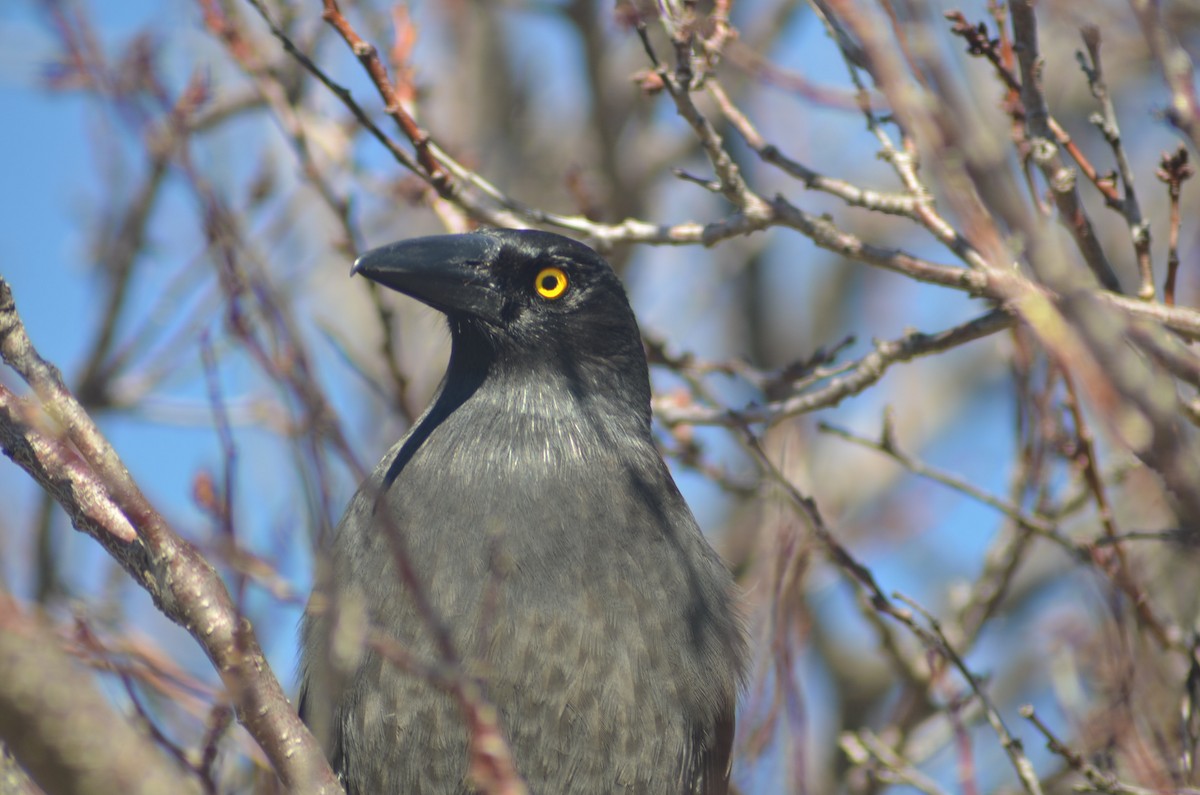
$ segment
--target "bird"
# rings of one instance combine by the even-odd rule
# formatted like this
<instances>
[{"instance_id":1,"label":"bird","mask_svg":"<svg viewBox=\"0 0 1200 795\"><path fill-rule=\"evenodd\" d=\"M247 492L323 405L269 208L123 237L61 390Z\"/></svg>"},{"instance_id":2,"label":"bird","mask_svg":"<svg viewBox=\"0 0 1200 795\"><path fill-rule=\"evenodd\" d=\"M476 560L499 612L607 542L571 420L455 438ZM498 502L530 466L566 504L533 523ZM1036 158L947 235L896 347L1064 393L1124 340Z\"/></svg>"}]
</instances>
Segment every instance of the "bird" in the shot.
<instances>
[{"instance_id":1,"label":"bird","mask_svg":"<svg viewBox=\"0 0 1200 795\"><path fill-rule=\"evenodd\" d=\"M496 713L517 770L532 795L668 794L723 795L728 792L736 705L745 667L746 645L733 577L703 535L653 440L649 372L639 329L621 281L603 257L581 242L547 231L484 228L473 232L407 239L369 251L357 259L351 271L444 313L452 342L446 373L430 405L361 485L334 531L301 627L301 714L320 740L348 795L464 795L475 791L469 772L469 737L460 706L430 671L444 670L450 647L460 674L470 677ZM409 666L362 639L364 626L401 650Z\"/></svg>"}]
</instances>

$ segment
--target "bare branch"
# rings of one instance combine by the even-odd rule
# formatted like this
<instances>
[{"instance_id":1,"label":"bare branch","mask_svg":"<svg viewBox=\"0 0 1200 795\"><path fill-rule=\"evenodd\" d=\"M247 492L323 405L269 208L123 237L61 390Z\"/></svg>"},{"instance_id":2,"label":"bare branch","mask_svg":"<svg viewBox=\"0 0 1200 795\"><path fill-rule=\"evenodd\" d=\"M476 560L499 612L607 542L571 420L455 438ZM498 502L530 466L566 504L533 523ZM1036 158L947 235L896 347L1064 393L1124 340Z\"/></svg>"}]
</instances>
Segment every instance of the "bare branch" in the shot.
<instances>
[{"instance_id":1,"label":"bare branch","mask_svg":"<svg viewBox=\"0 0 1200 795\"><path fill-rule=\"evenodd\" d=\"M67 389L57 369L38 354L27 335L7 283L0 278L0 357L30 385L52 419L60 425L67 440L78 450L95 483L93 490L104 492L137 532L137 538L127 542L92 523L96 511L72 502L76 492L57 489L54 494L79 527L98 539L139 584L146 589L164 614L189 631L203 647L231 693L240 721L267 753L284 783L298 793L336 793L341 791L319 748L296 714L263 657L248 620L239 615L221 579L193 546L178 536L144 496L105 437ZM37 450L48 447L35 436L25 441L24 448L9 441L23 438L10 410L1 420L5 436L5 453L18 450L16 461L49 490L65 476L52 468L54 457L37 458Z\"/></svg>"},{"instance_id":2,"label":"bare branch","mask_svg":"<svg viewBox=\"0 0 1200 795\"><path fill-rule=\"evenodd\" d=\"M1011 9L1016 50L1021 67L1022 94L1031 141L1033 160L1042 171L1062 221L1074 237L1077 245L1092 273L1105 289L1120 293L1119 282L1096 236L1090 219L1085 210L1072 173L1060 157L1048 120L1049 116L1041 86L1042 63L1031 0L1014 0Z\"/></svg>"},{"instance_id":3,"label":"bare branch","mask_svg":"<svg viewBox=\"0 0 1200 795\"><path fill-rule=\"evenodd\" d=\"M748 423L771 422L836 405L848 397L862 392L880 380L891 365L948 350L1011 327L1015 321L1009 314L996 310L952 329L932 335L912 332L897 340L875 342L875 351L847 366L820 389L760 406L750 406L743 409L716 409L697 406L678 406L661 400L655 404L656 416L667 425L721 425L736 427Z\"/></svg>"}]
</instances>

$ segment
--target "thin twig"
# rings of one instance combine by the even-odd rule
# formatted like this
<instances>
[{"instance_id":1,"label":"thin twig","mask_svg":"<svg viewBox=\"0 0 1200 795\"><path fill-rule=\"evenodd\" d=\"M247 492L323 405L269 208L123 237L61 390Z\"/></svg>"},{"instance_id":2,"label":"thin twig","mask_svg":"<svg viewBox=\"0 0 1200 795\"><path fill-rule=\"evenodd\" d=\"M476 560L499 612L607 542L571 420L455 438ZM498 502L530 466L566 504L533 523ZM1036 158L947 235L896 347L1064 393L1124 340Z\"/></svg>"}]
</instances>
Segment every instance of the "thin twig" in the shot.
<instances>
[{"instance_id":1,"label":"thin twig","mask_svg":"<svg viewBox=\"0 0 1200 795\"><path fill-rule=\"evenodd\" d=\"M927 795L949 795L934 780L924 774L907 761L903 755L894 750L873 732L868 729L861 729L854 733L844 733L840 740L840 746L854 764L860 766L871 765L870 773L885 783L908 785Z\"/></svg>"},{"instance_id":2,"label":"thin twig","mask_svg":"<svg viewBox=\"0 0 1200 795\"><path fill-rule=\"evenodd\" d=\"M1058 153L1057 143L1049 124L1049 115L1041 85L1041 72L1043 65L1039 52L1036 22L1031 0L1015 0L1010 5L1014 35L1021 72L1021 86L1034 163L1041 169L1062 221L1071 233L1086 263L1100 284L1109 291L1120 292L1120 284L1096 235L1077 188L1075 178Z\"/></svg>"},{"instance_id":3,"label":"thin twig","mask_svg":"<svg viewBox=\"0 0 1200 795\"><path fill-rule=\"evenodd\" d=\"M662 401L656 402L656 417L669 426L683 424L736 426L747 423L771 422L836 405L848 397L860 393L880 380L893 364L948 350L1009 328L1016 320L998 309L961 325L932 335L913 331L896 340L876 342L874 351L847 367L820 389L767 404L736 409L673 405Z\"/></svg>"},{"instance_id":4,"label":"thin twig","mask_svg":"<svg viewBox=\"0 0 1200 795\"><path fill-rule=\"evenodd\" d=\"M1056 737L1046 724L1038 717L1033 707L1028 705L1021 708L1021 716L1030 722L1046 739L1048 749L1061 758L1074 770L1083 774L1089 785L1087 790L1114 795L1157 795L1162 791L1157 789L1152 790L1123 783L1110 774L1102 771L1080 754L1076 753ZM1200 791L1189 788L1173 790L1174 795L1194 795Z\"/></svg>"},{"instance_id":5,"label":"thin twig","mask_svg":"<svg viewBox=\"0 0 1200 795\"><path fill-rule=\"evenodd\" d=\"M1024 752L1022 742L1011 734L994 704L976 675L972 672L942 631L940 622L917 603L901 594L894 594L895 598L905 603L924 617L929 631L922 631L917 635L927 641L930 632L935 642L929 646L944 656L963 677L972 691L982 704L987 721L1000 741L1025 791L1032 795L1042 795L1041 785L1032 764Z\"/></svg>"},{"instance_id":6,"label":"thin twig","mask_svg":"<svg viewBox=\"0 0 1200 795\"><path fill-rule=\"evenodd\" d=\"M909 455L900 448L892 432L890 420L885 417L884 426L879 440L872 440L826 422L818 422L818 429L857 445L883 453L915 474L946 486L990 507L1011 519L1019 526L1054 542L1076 558L1081 553L1076 545L1061 535L1055 523L1043 517L1027 514L1018 507L986 492L964 479L933 467Z\"/></svg>"},{"instance_id":7,"label":"thin twig","mask_svg":"<svg viewBox=\"0 0 1200 795\"><path fill-rule=\"evenodd\" d=\"M1188 150L1182 145L1172 154L1164 153L1160 159L1160 166L1155 175L1167 185L1169 202L1169 235L1167 273L1164 286L1164 303L1170 307L1176 304L1176 282L1178 269L1180 262L1178 247L1180 224L1180 202L1183 183L1194 175L1195 169L1190 165Z\"/></svg>"},{"instance_id":8,"label":"thin twig","mask_svg":"<svg viewBox=\"0 0 1200 795\"><path fill-rule=\"evenodd\" d=\"M1123 145L1115 107L1105 81L1101 57L1101 35L1098 26L1088 25L1083 28L1082 36L1088 52L1089 64L1079 55L1080 63L1084 68L1093 96L1101 103L1101 114L1092 119L1113 151L1124 192L1123 198L1116 206L1126 220L1132 242L1141 280L1137 296L1148 301L1156 297L1151 262L1151 234L1149 221L1143 217L1137 198L1133 172Z\"/></svg>"},{"instance_id":9,"label":"thin twig","mask_svg":"<svg viewBox=\"0 0 1200 795\"><path fill-rule=\"evenodd\" d=\"M421 129L404 107L399 97L375 46L362 38L341 12L337 0L323 0L324 10L321 17L338 32L367 71L385 103L385 112L391 116L414 147L417 160L433 187L448 198L452 198L453 192L448 175L429 148L429 135Z\"/></svg>"}]
</instances>

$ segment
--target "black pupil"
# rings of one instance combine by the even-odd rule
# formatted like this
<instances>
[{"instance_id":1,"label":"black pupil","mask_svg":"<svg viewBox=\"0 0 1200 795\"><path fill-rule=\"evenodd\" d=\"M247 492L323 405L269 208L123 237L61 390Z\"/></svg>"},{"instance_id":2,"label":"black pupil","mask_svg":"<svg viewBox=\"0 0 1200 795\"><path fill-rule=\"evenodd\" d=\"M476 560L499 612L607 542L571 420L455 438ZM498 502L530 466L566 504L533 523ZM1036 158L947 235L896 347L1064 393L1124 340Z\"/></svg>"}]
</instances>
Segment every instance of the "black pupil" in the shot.
<instances>
[{"instance_id":1,"label":"black pupil","mask_svg":"<svg viewBox=\"0 0 1200 795\"><path fill-rule=\"evenodd\" d=\"M558 285L558 277L554 275L547 275L543 277L541 284L543 291L550 292L554 291Z\"/></svg>"}]
</instances>

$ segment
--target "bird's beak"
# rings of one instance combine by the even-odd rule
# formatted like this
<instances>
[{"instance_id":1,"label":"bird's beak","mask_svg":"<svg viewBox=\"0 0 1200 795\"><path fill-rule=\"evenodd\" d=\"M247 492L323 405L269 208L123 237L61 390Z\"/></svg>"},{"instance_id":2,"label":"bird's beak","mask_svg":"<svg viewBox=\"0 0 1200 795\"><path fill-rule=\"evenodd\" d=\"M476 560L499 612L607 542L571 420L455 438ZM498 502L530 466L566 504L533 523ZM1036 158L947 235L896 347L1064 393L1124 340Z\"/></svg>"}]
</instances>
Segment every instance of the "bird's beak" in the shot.
<instances>
[{"instance_id":1,"label":"bird's beak","mask_svg":"<svg viewBox=\"0 0 1200 795\"><path fill-rule=\"evenodd\" d=\"M470 315L495 324L500 324L504 301L502 293L492 277L490 266L498 253L499 242L484 235L464 234L423 237L401 241L369 251L358 258L350 274L360 274L380 284L410 296L448 315Z\"/></svg>"}]
</instances>

